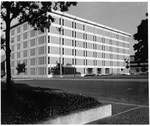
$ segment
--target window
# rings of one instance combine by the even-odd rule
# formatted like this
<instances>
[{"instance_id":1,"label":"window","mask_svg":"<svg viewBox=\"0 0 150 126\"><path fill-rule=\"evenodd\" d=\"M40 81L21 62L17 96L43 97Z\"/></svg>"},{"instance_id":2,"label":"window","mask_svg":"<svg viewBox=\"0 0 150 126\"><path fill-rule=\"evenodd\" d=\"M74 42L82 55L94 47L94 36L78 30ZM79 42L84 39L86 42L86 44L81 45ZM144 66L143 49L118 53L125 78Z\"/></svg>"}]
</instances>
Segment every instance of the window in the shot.
<instances>
[{"instance_id":1,"label":"window","mask_svg":"<svg viewBox=\"0 0 150 126\"><path fill-rule=\"evenodd\" d=\"M11 39L11 43L14 43L15 39L14 37L12 38Z\"/></svg>"},{"instance_id":2,"label":"window","mask_svg":"<svg viewBox=\"0 0 150 126\"><path fill-rule=\"evenodd\" d=\"M38 60L38 64L43 65L41 64L45 64L45 62L44 57L39 57Z\"/></svg>"},{"instance_id":3,"label":"window","mask_svg":"<svg viewBox=\"0 0 150 126\"><path fill-rule=\"evenodd\" d=\"M23 34L23 39L27 39L27 32Z\"/></svg>"},{"instance_id":4,"label":"window","mask_svg":"<svg viewBox=\"0 0 150 126\"><path fill-rule=\"evenodd\" d=\"M74 65L74 59L72 59L72 65Z\"/></svg>"},{"instance_id":5,"label":"window","mask_svg":"<svg viewBox=\"0 0 150 126\"><path fill-rule=\"evenodd\" d=\"M62 24L64 27L64 19L62 19Z\"/></svg>"},{"instance_id":6,"label":"window","mask_svg":"<svg viewBox=\"0 0 150 126\"><path fill-rule=\"evenodd\" d=\"M74 37L74 31L72 31L72 37Z\"/></svg>"},{"instance_id":7,"label":"window","mask_svg":"<svg viewBox=\"0 0 150 126\"><path fill-rule=\"evenodd\" d=\"M64 45L64 38L62 38L62 45Z\"/></svg>"},{"instance_id":8,"label":"window","mask_svg":"<svg viewBox=\"0 0 150 126\"><path fill-rule=\"evenodd\" d=\"M14 45L11 46L11 51L14 51Z\"/></svg>"},{"instance_id":9,"label":"window","mask_svg":"<svg viewBox=\"0 0 150 126\"><path fill-rule=\"evenodd\" d=\"M59 25L61 25L61 18L59 18Z\"/></svg>"},{"instance_id":10,"label":"window","mask_svg":"<svg viewBox=\"0 0 150 126\"><path fill-rule=\"evenodd\" d=\"M85 56L85 51L83 51L83 56Z\"/></svg>"},{"instance_id":11,"label":"window","mask_svg":"<svg viewBox=\"0 0 150 126\"><path fill-rule=\"evenodd\" d=\"M35 39L31 39L33 40L30 40L30 45L31 47L36 45Z\"/></svg>"},{"instance_id":12,"label":"window","mask_svg":"<svg viewBox=\"0 0 150 126\"><path fill-rule=\"evenodd\" d=\"M11 54L11 59L14 59L14 53Z\"/></svg>"},{"instance_id":13,"label":"window","mask_svg":"<svg viewBox=\"0 0 150 126\"><path fill-rule=\"evenodd\" d=\"M76 30L75 32L75 38L76 36Z\"/></svg>"},{"instance_id":14,"label":"window","mask_svg":"<svg viewBox=\"0 0 150 126\"><path fill-rule=\"evenodd\" d=\"M72 55L74 55L74 49L72 49Z\"/></svg>"},{"instance_id":15,"label":"window","mask_svg":"<svg viewBox=\"0 0 150 126\"><path fill-rule=\"evenodd\" d=\"M36 65L36 58L32 58L31 57L30 62L31 67L32 65Z\"/></svg>"},{"instance_id":16,"label":"window","mask_svg":"<svg viewBox=\"0 0 150 126\"><path fill-rule=\"evenodd\" d=\"M76 48L75 50L75 57L76 55Z\"/></svg>"},{"instance_id":17,"label":"window","mask_svg":"<svg viewBox=\"0 0 150 126\"><path fill-rule=\"evenodd\" d=\"M50 64L50 57L48 57L48 64Z\"/></svg>"},{"instance_id":18,"label":"window","mask_svg":"<svg viewBox=\"0 0 150 126\"><path fill-rule=\"evenodd\" d=\"M31 30L30 33L30 37L34 37L36 32L34 31L36 30Z\"/></svg>"},{"instance_id":19,"label":"window","mask_svg":"<svg viewBox=\"0 0 150 126\"><path fill-rule=\"evenodd\" d=\"M74 22L72 22L72 28L74 28Z\"/></svg>"},{"instance_id":20,"label":"window","mask_svg":"<svg viewBox=\"0 0 150 126\"><path fill-rule=\"evenodd\" d=\"M27 50L26 50L24 51L23 52L23 57L27 57Z\"/></svg>"},{"instance_id":21,"label":"window","mask_svg":"<svg viewBox=\"0 0 150 126\"><path fill-rule=\"evenodd\" d=\"M48 53L50 53L50 46L48 46Z\"/></svg>"},{"instance_id":22,"label":"window","mask_svg":"<svg viewBox=\"0 0 150 126\"><path fill-rule=\"evenodd\" d=\"M48 32L50 32L50 26L48 29Z\"/></svg>"},{"instance_id":23,"label":"window","mask_svg":"<svg viewBox=\"0 0 150 126\"><path fill-rule=\"evenodd\" d=\"M74 46L74 40L72 40L72 46Z\"/></svg>"},{"instance_id":24,"label":"window","mask_svg":"<svg viewBox=\"0 0 150 126\"><path fill-rule=\"evenodd\" d=\"M21 29L19 26L17 29L17 33L20 33Z\"/></svg>"},{"instance_id":25,"label":"window","mask_svg":"<svg viewBox=\"0 0 150 126\"><path fill-rule=\"evenodd\" d=\"M20 58L20 52L17 52L17 58Z\"/></svg>"},{"instance_id":26,"label":"window","mask_svg":"<svg viewBox=\"0 0 150 126\"><path fill-rule=\"evenodd\" d=\"M38 39L38 44L42 44L46 41L44 41L44 36L40 37Z\"/></svg>"},{"instance_id":27,"label":"window","mask_svg":"<svg viewBox=\"0 0 150 126\"><path fill-rule=\"evenodd\" d=\"M65 30L63 28L62 31L62 35L64 35Z\"/></svg>"},{"instance_id":28,"label":"window","mask_svg":"<svg viewBox=\"0 0 150 126\"><path fill-rule=\"evenodd\" d=\"M30 52L30 56L35 56L36 54L36 49L34 48L35 49L31 49Z\"/></svg>"},{"instance_id":29,"label":"window","mask_svg":"<svg viewBox=\"0 0 150 126\"><path fill-rule=\"evenodd\" d=\"M85 32L85 25L83 25L83 29Z\"/></svg>"},{"instance_id":30,"label":"window","mask_svg":"<svg viewBox=\"0 0 150 126\"><path fill-rule=\"evenodd\" d=\"M23 28L24 31L27 30L27 24L25 24L24 23Z\"/></svg>"},{"instance_id":31,"label":"window","mask_svg":"<svg viewBox=\"0 0 150 126\"><path fill-rule=\"evenodd\" d=\"M76 21L75 23L75 30L76 28Z\"/></svg>"},{"instance_id":32,"label":"window","mask_svg":"<svg viewBox=\"0 0 150 126\"><path fill-rule=\"evenodd\" d=\"M75 58L75 65L77 64L76 60L77 61Z\"/></svg>"},{"instance_id":33,"label":"window","mask_svg":"<svg viewBox=\"0 0 150 126\"><path fill-rule=\"evenodd\" d=\"M64 62L64 58L62 58L62 64L66 63Z\"/></svg>"},{"instance_id":34,"label":"window","mask_svg":"<svg viewBox=\"0 0 150 126\"><path fill-rule=\"evenodd\" d=\"M15 32L14 33L14 29L12 30L11 31L11 36L13 36Z\"/></svg>"},{"instance_id":35,"label":"window","mask_svg":"<svg viewBox=\"0 0 150 126\"><path fill-rule=\"evenodd\" d=\"M20 50L20 44L21 43L17 44L17 50Z\"/></svg>"},{"instance_id":36,"label":"window","mask_svg":"<svg viewBox=\"0 0 150 126\"><path fill-rule=\"evenodd\" d=\"M76 39L75 41L75 48L76 46Z\"/></svg>"},{"instance_id":37,"label":"window","mask_svg":"<svg viewBox=\"0 0 150 126\"><path fill-rule=\"evenodd\" d=\"M26 41L24 42L23 43L23 48L27 48L27 41Z\"/></svg>"},{"instance_id":38,"label":"window","mask_svg":"<svg viewBox=\"0 0 150 126\"><path fill-rule=\"evenodd\" d=\"M85 34L83 32L83 39L85 39Z\"/></svg>"},{"instance_id":39,"label":"window","mask_svg":"<svg viewBox=\"0 0 150 126\"><path fill-rule=\"evenodd\" d=\"M62 48L62 55L64 55L64 48Z\"/></svg>"},{"instance_id":40,"label":"window","mask_svg":"<svg viewBox=\"0 0 150 126\"><path fill-rule=\"evenodd\" d=\"M44 46L40 47L38 49L38 54L44 54Z\"/></svg>"},{"instance_id":41,"label":"window","mask_svg":"<svg viewBox=\"0 0 150 126\"><path fill-rule=\"evenodd\" d=\"M17 36L17 41L20 41L20 35Z\"/></svg>"},{"instance_id":42,"label":"window","mask_svg":"<svg viewBox=\"0 0 150 126\"><path fill-rule=\"evenodd\" d=\"M50 43L50 36L48 36L48 43Z\"/></svg>"}]
</instances>

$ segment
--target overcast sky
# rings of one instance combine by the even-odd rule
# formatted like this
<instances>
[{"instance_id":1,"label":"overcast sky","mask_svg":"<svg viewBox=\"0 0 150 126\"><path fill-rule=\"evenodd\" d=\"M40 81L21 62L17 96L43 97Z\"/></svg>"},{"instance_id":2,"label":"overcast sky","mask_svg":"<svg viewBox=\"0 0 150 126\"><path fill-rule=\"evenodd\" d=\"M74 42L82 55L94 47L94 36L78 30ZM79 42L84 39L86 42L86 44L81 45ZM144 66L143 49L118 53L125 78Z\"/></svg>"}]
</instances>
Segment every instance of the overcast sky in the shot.
<instances>
[{"instance_id":1,"label":"overcast sky","mask_svg":"<svg viewBox=\"0 0 150 126\"><path fill-rule=\"evenodd\" d=\"M122 31L127 32L133 35L134 34L137 32L137 27L141 22L141 20L146 18L145 14L148 12L148 3L146 2L78 2L78 5L75 7L71 7L67 13L93 21L99 23ZM134 54L133 48L133 44L135 44L135 40L131 40L130 45L130 54Z\"/></svg>"}]
</instances>

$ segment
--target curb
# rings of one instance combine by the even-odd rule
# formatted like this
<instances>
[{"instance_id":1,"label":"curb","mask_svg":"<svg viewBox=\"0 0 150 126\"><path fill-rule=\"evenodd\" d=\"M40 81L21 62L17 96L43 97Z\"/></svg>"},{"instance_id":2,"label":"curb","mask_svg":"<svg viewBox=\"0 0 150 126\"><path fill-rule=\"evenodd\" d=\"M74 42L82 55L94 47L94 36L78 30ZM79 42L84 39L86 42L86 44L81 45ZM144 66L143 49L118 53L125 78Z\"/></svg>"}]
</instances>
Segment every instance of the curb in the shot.
<instances>
[{"instance_id":1,"label":"curb","mask_svg":"<svg viewBox=\"0 0 150 126\"><path fill-rule=\"evenodd\" d=\"M54 119L49 119L46 121L39 123L40 124L84 124L100 119L111 116L112 114L112 106L113 105L110 104L106 105L98 107L83 111L70 114L65 116L61 116Z\"/></svg>"}]
</instances>

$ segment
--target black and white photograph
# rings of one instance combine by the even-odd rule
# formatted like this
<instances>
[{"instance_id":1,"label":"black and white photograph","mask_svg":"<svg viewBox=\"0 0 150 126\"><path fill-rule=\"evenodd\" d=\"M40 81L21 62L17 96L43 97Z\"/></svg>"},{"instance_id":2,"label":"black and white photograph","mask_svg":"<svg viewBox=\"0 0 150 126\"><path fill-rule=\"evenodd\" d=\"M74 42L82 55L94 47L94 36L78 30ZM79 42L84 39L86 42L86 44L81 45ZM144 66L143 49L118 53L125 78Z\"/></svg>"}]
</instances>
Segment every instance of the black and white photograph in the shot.
<instances>
[{"instance_id":1,"label":"black and white photograph","mask_svg":"<svg viewBox=\"0 0 150 126\"><path fill-rule=\"evenodd\" d=\"M118 124L121 125L125 124L136 125L148 125L150 120L149 112L149 68L148 60L149 56L148 31L148 1L87 1L48 1L1 1L1 20L0 18L1 26L0 32L1 42L0 58L1 64L1 120L0 118L1 125L16 125L20 124L27 125L52 125L56 124L83 125L114 125Z\"/></svg>"}]
</instances>

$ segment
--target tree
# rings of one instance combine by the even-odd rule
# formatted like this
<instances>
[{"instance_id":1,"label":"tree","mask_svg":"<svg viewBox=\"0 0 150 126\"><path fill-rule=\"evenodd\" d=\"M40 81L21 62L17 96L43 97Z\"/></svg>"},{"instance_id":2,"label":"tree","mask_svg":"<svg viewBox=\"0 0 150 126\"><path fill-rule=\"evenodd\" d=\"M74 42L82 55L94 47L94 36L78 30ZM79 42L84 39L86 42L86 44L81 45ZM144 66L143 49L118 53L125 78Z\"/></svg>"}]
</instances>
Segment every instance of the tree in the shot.
<instances>
[{"instance_id":1,"label":"tree","mask_svg":"<svg viewBox=\"0 0 150 126\"><path fill-rule=\"evenodd\" d=\"M24 63L20 64L22 63L18 63L16 68L18 72L17 74L24 73L25 73L26 68L26 64Z\"/></svg>"},{"instance_id":2,"label":"tree","mask_svg":"<svg viewBox=\"0 0 150 126\"><path fill-rule=\"evenodd\" d=\"M125 58L124 60L126 64L126 67L128 70L129 66L129 59L127 59Z\"/></svg>"},{"instance_id":3,"label":"tree","mask_svg":"<svg viewBox=\"0 0 150 126\"><path fill-rule=\"evenodd\" d=\"M68 11L68 10L71 5L75 6L78 3L74 2L54 2L54 4L51 3L53 2L18 2L12 1L14 2L5 1L1 3L1 17L3 20L6 26L5 34L6 40L6 61L7 75L7 79L6 81L8 90L11 91L12 86L11 85L11 78L10 59L11 54L10 45L10 31L12 20L17 18L20 23L23 22L27 22L31 25L36 29L43 31L44 31L45 28L49 28L49 27L54 20L55 20L51 15L47 16L47 12L51 12L53 7L54 10L56 10L59 8L60 11Z\"/></svg>"},{"instance_id":4,"label":"tree","mask_svg":"<svg viewBox=\"0 0 150 126\"><path fill-rule=\"evenodd\" d=\"M133 47L136 52L135 53L135 61L137 61L139 63L143 62L148 60L148 18L145 18L147 19L142 20L140 24L137 28L137 33L133 36L136 41L137 39L138 43L136 45L135 43ZM148 17L148 13L145 15Z\"/></svg>"}]
</instances>

